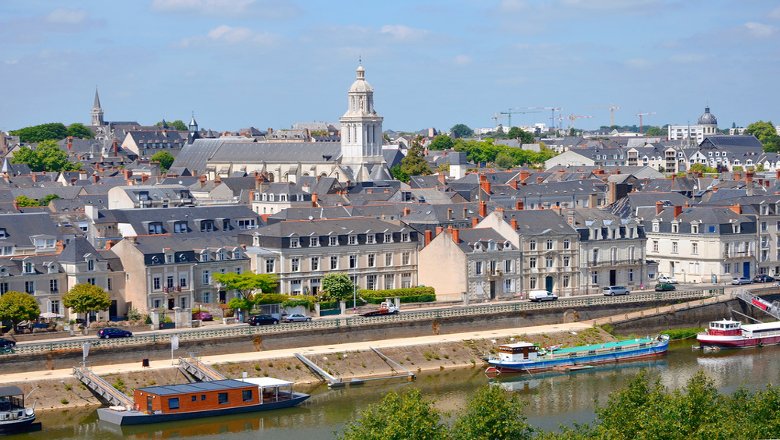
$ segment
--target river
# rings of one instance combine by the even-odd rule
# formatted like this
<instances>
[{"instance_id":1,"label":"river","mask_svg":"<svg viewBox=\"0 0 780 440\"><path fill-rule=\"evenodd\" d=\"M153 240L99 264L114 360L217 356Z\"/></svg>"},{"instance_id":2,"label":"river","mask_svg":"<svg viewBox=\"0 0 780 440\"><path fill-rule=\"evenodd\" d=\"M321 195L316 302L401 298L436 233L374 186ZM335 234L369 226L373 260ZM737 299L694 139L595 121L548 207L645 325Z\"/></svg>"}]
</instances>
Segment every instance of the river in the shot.
<instances>
[{"instance_id":1,"label":"river","mask_svg":"<svg viewBox=\"0 0 780 440\"><path fill-rule=\"evenodd\" d=\"M467 368L420 374L415 382L375 381L359 387L335 390L322 386L298 390L312 394L312 398L302 406L283 410L123 428L98 421L95 410L46 411L38 415L44 429L38 432L8 436L13 439L58 440L63 439L86 440L104 440L124 438L151 439L184 438L245 440L247 436L258 437L260 429L264 440L285 440L335 438L333 432L342 428L345 422L354 418L361 407L380 401L382 393L389 389L419 388L427 397L436 399L441 410L452 411L463 405L475 389L489 382L483 373L483 368ZM776 385L780 377L780 346L707 353L691 349L692 340L671 344L667 356L655 360L617 364L566 374L515 375L501 379L501 385L518 393L529 403L525 411L531 425L548 430L557 428L558 423L589 422L594 419L594 398L603 404L611 392L622 387L643 368L648 368L651 377L658 377L667 388L680 388L701 368L723 393L730 393L741 386L762 387L771 382Z\"/></svg>"}]
</instances>

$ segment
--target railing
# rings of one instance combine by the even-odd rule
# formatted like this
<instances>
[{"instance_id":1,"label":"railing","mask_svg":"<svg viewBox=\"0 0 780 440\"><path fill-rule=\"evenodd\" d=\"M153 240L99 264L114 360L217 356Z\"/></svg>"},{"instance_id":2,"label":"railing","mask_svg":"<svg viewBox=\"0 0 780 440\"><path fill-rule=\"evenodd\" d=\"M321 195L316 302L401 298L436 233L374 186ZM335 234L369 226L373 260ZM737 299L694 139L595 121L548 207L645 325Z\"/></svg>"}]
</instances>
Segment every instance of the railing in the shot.
<instances>
[{"instance_id":1,"label":"railing","mask_svg":"<svg viewBox=\"0 0 780 440\"><path fill-rule=\"evenodd\" d=\"M139 335L128 338L121 338L101 340L88 340L93 348L167 344L176 335L180 341L195 341L265 334L282 333L307 330L318 330L348 326L371 325L390 322L411 322L423 320L470 316L478 316L557 308L636 303L651 301L689 300L716 296L724 294L724 288L706 290L661 292L608 297L592 297L568 299L563 301L547 302L523 302L504 304L481 305L424 311L409 311L397 314L372 317L351 317L265 326L232 326L228 328ZM81 350L85 340L53 342L25 345L19 345L1 354L16 354L25 355L60 351Z\"/></svg>"}]
</instances>

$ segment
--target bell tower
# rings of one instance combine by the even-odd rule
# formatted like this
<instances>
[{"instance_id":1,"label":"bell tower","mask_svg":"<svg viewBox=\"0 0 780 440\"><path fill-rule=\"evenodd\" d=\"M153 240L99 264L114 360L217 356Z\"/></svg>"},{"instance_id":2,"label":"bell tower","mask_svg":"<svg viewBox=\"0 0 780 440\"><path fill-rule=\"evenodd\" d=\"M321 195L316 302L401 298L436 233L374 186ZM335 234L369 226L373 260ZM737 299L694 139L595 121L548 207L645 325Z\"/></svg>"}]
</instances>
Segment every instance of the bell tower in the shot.
<instances>
[{"instance_id":1,"label":"bell tower","mask_svg":"<svg viewBox=\"0 0 780 440\"><path fill-rule=\"evenodd\" d=\"M365 79L365 70L361 64L357 69L357 78L348 91L349 106L347 112L340 118L341 128L341 142L342 164L350 166L355 169L365 165L384 164L382 153L382 126L383 118L376 113L373 101L373 89Z\"/></svg>"},{"instance_id":2,"label":"bell tower","mask_svg":"<svg viewBox=\"0 0 780 440\"><path fill-rule=\"evenodd\" d=\"M89 125L96 126L101 126L105 125L103 117L104 113L101 107L97 87L96 89L93 107L91 111L91 124Z\"/></svg>"}]
</instances>

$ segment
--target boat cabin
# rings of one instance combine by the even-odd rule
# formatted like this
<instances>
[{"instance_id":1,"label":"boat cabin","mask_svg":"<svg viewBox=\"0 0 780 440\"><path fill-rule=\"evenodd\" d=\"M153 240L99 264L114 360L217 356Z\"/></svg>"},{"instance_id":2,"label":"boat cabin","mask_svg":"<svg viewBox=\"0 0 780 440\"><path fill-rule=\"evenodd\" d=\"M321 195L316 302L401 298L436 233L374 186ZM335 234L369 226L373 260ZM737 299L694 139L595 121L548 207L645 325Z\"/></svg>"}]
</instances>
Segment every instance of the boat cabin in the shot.
<instances>
[{"instance_id":1,"label":"boat cabin","mask_svg":"<svg viewBox=\"0 0 780 440\"><path fill-rule=\"evenodd\" d=\"M135 410L156 414L170 414L240 407L287 400L293 397L291 382L270 378L250 379L238 380L230 379L164 386L159 386L140 388L134 391Z\"/></svg>"},{"instance_id":2,"label":"boat cabin","mask_svg":"<svg viewBox=\"0 0 780 440\"><path fill-rule=\"evenodd\" d=\"M25 414L24 397L24 393L18 386L9 386L0 388L0 421L16 419L23 417Z\"/></svg>"},{"instance_id":3,"label":"boat cabin","mask_svg":"<svg viewBox=\"0 0 780 440\"><path fill-rule=\"evenodd\" d=\"M500 345L498 348L498 356L500 361L505 362L530 361L537 359L538 351L538 346L525 342L521 342L519 343Z\"/></svg>"},{"instance_id":4,"label":"boat cabin","mask_svg":"<svg viewBox=\"0 0 780 440\"><path fill-rule=\"evenodd\" d=\"M739 336L742 334L741 323L737 321L731 320L727 320L714 321L710 322L709 327L707 334L714 336Z\"/></svg>"}]
</instances>

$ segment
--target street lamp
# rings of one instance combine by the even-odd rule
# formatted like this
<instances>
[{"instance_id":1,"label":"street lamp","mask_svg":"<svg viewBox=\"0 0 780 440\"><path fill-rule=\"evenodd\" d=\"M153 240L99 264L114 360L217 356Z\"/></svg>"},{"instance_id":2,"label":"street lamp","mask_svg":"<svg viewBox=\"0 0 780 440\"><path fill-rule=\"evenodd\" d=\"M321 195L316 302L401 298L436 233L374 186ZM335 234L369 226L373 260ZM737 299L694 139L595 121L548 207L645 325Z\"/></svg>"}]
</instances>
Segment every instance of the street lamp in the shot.
<instances>
[{"instance_id":1,"label":"street lamp","mask_svg":"<svg viewBox=\"0 0 780 440\"><path fill-rule=\"evenodd\" d=\"M353 314L356 314L356 284L357 280L356 271L356 267L353 273Z\"/></svg>"}]
</instances>

